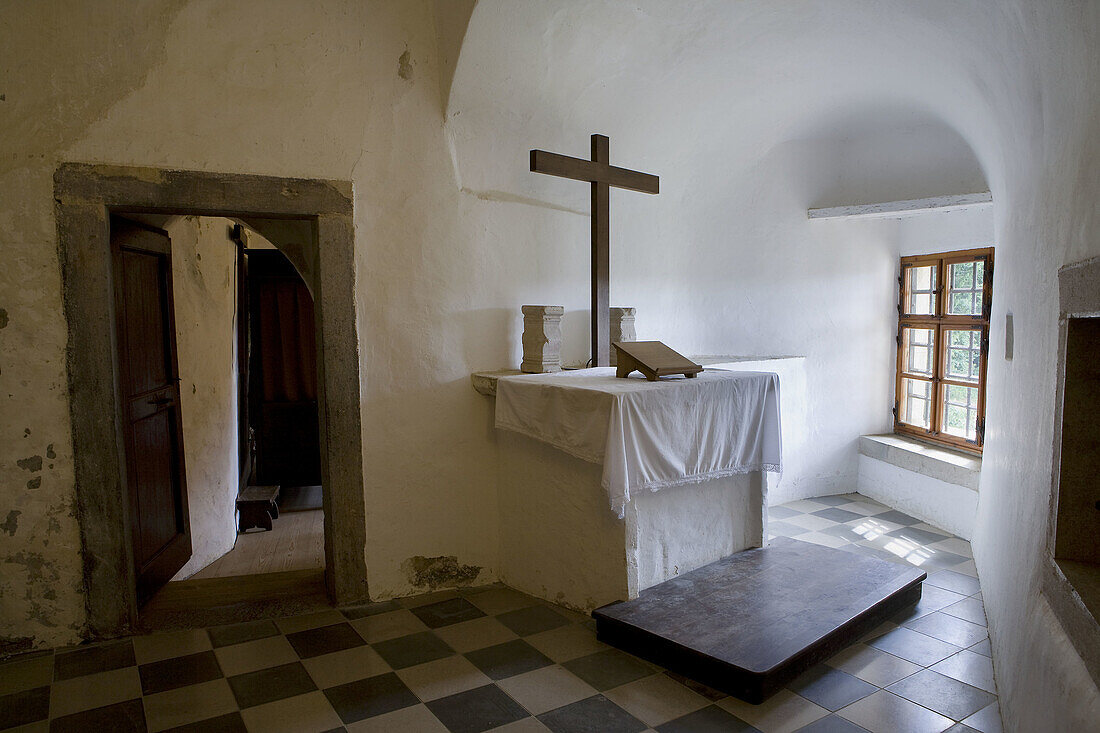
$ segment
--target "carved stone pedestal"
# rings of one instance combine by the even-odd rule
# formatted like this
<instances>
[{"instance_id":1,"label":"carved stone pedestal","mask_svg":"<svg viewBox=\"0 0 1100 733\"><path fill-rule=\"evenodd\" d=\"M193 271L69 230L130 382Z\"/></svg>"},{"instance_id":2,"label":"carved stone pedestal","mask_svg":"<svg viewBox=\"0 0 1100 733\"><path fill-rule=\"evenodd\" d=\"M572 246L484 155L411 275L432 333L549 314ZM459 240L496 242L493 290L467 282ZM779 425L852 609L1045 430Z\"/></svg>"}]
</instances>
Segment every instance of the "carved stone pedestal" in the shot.
<instances>
[{"instance_id":1,"label":"carved stone pedestal","mask_svg":"<svg viewBox=\"0 0 1100 733\"><path fill-rule=\"evenodd\" d=\"M524 316L524 329L522 338L523 358L520 367L523 373L544 373L561 371L561 346L562 340L560 320L564 312L563 306L525 305L521 309Z\"/></svg>"},{"instance_id":2,"label":"carved stone pedestal","mask_svg":"<svg viewBox=\"0 0 1100 733\"><path fill-rule=\"evenodd\" d=\"M611 307L610 312L610 343L637 341L635 326L636 307ZM610 350L610 366L617 366L617 353L614 348Z\"/></svg>"}]
</instances>

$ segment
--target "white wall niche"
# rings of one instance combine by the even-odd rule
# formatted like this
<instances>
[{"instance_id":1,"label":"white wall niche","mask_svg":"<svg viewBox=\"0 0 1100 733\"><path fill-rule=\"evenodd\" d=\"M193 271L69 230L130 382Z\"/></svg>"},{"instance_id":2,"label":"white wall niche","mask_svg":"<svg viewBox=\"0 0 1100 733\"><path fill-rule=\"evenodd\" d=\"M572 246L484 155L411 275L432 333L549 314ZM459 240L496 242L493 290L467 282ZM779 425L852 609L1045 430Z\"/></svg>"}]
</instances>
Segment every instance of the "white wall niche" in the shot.
<instances>
[{"instance_id":1,"label":"white wall niche","mask_svg":"<svg viewBox=\"0 0 1100 733\"><path fill-rule=\"evenodd\" d=\"M1094 681L1100 686L1100 496L1096 488L1096 476L1100 468L1100 429L1095 418L1100 406L1100 257L1062 267L1059 273L1060 312L1050 508L1043 586L1043 593Z\"/></svg>"}]
</instances>

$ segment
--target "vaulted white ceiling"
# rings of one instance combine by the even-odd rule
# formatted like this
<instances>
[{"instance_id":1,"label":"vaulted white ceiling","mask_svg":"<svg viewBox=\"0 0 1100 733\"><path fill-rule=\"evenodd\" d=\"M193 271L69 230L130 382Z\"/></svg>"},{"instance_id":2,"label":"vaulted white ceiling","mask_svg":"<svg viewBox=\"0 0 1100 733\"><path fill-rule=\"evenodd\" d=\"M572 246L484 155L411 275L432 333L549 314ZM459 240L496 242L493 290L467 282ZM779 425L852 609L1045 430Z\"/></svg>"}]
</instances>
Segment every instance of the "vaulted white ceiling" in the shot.
<instances>
[{"instance_id":1,"label":"vaulted white ceiling","mask_svg":"<svg viewBox=\"0 0 1100 733\"><path fill-rule=\"evenodd\" d=\"M899 182L919 178L920 196L985 188L979 159L996 157L995 113L986 94L989 49L956 34L983 24L974 11L953 2L908 3L835 0L828 2L656 2L547 3L534 0L481 0L471 12L445 111L460 185L476 192L506 192L583 210L588 192L526 172L526 150L537 147L586 157L590 132L610 135L612 163L660 172L665 193L719 187L787 143L814 139L834 148L865 142L880 149L860 162L875 181L866 193L841 184L842 195L884 195L882 170L894 171ZM988 20L990 45L998 40L1007 19ZM808 191L809 204L822 204L836 192Z\"/></svg>"}]
</instances>

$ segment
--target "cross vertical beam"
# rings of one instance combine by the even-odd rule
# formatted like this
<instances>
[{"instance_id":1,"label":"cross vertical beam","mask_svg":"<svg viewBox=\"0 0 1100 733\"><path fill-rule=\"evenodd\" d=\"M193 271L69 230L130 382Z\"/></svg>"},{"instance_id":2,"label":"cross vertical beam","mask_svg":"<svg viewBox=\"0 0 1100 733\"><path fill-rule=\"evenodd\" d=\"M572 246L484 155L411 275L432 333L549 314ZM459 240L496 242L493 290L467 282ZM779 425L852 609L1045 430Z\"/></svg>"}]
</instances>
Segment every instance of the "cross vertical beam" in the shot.
<instances>
[{"instance_id":1,"label":"cross vertical beam","mask_svg":"<svg viewBox=\"0 0 1100 733\"><path fill-rule=\"evenodd\" d=\"M591 236L592 240L591 259L591 353L594 366L610 366L610 308L609 304L610 214L610 187L607 182L596 180L591 183ZM594 133L591 137L591 158L593 162L609 165L609 137Z\"/></svg>"},{"instance_id":2,"label":"cross vertical beam","mask_svg":"<svg viewBox=\"0 0 1100 733\"><path fill-rule=\"evenodd\" d=\"M610 188L614 187L652 194L659 194L659 178L654 175L611 166L609 162L609 137L593 133L591 137L591 160L585 160L539 150L530 150L530 171L589 182L591 186L592 219L591 224L591 314L592 366L608 366L610 353L609 268Z\"/></svg>"}]
</instances>

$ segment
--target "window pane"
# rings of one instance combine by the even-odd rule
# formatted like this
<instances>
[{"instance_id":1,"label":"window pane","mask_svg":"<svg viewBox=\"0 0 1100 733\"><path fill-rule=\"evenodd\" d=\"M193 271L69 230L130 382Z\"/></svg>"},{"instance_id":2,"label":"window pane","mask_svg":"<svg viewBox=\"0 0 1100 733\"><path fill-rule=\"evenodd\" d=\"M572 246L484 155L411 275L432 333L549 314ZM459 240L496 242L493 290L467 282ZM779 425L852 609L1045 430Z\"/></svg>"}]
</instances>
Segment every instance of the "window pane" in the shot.
<instances>
[{"instance_id":1,"label":"window pane","mask_svg":"<svg viewBox=\"0 0 1100 733\"><path fill-rule=\"evenodd\" d=\"M948 278L947 311L948 315L982 315L982 286L984 275L984 262L980 261L948 264Z\"/></svg>"},{"instance_id":2,"label":"window pane","mask_svg":"<svg viewBox=\"0 0 1100 733\"><path fill-rule=\"evenodd\" d=\"M904 373L918 374L930 377L933 376L935 345L935 333L933 329L927 328L911 328L907 327L902 329L902 368Z\"/></svg>"},{"instance_id":3,"label":"window pane","mask_svg":"<svg viewBox=\"0 0 1100 733\"><path fill-rule=\"evenodd\" d=\"M931 382L902 378L901 383L901 395L899 395L899 422L927 429L931 428L930 417L932 402Z\"/></svg>"},{"instance_id":4,"label":"window pane","mask_svg":"<svg viewBox=\"0 0 1100 733\"><path fill-rule=\"evenodd\" d=\"M943 413L941 431L947 434L973 441L977 439L978 391L977 387L965 387L953 385L943 385Z\"/></svg>"},{"instance_id":5,"label":"window pane","mask_svg":"<svg viewBox=\"0 0 1100 733\"><path fill-rule=\"evenodd\" d=\"M945 369L947 378L975 383L979 381L980 369L981 345L981 330L960 330L952 329L945 331L946 342Z\"/></svg>"},{"instance_id":6,"label":"window pane","mask_svg":"<svg viewBox=\"0 0 1100 733\"><path fill-rule=\"evenodd\" d=\"M926 266L913 266L905 268L905 290L902 300L905 313L909 315L935 315L936 301L935 294L937 283L937 265L928 265Z\"/></svg>"}]
</instances>

